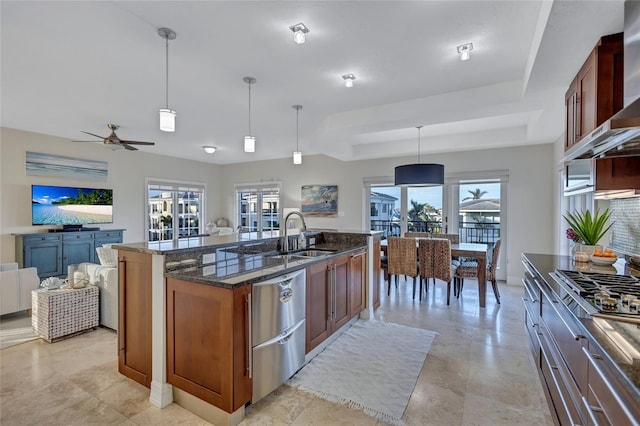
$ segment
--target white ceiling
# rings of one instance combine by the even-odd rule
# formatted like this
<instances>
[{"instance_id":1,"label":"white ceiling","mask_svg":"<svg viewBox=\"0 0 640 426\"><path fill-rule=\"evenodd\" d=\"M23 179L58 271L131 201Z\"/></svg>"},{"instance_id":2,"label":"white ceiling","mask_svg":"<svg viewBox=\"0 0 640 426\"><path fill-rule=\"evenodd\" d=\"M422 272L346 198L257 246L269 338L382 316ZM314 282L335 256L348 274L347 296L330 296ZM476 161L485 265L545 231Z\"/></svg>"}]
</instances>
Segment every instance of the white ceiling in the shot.
<instances>
[{"instance_id":1,"label":"white ceiling","mask_svg":"<svg viewBox=\"0 0 640 426\"><path fill-rule=\"evenodd\" d=\"M147 152L221 164L290 157L296 145L296 114L291 105L300 104L299 143L302 154L325 154L345 161L417 154L417 125L421 125L421 154L555 142L563 133L564 91L600 36L623 31L623 1L139 1L31 1L1 1L1 126L78 140L93 139L80 131L108 135L107 123L119 124L118 136L123 139L155 142L156 146L139 148ZM177 39L169 42L169 106L178 112L176 133L165 133L158 130L158 109L165 106L165 41L156 32L161 26L175 30ZM248 133L248 90L244 76L256 77L251 94L251 126L258 143L256 153L243 153L243 136ZM294 44L289 26L302 22L310 28L305 45ZM469 61L460 62L455 47L468 41L475 44ZM346 89L340 76L350 72L357 76L353 89ZM219 147L212 156L201 151L204 144ZM136 155L122 149L120 155Z\"/></svg>"}]
</instances>

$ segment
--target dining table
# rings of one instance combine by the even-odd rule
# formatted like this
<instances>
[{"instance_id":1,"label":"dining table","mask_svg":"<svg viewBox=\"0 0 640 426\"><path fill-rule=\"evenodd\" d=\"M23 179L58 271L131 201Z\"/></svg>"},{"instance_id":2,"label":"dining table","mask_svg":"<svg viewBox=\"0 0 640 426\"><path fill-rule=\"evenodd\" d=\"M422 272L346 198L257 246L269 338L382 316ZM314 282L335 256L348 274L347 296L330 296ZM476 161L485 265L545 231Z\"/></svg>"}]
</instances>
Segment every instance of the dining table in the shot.
<instances>
[{"instance_id":1,"label":"dining table","mask_svg":"<svg viewBox=\"0 0 640 426\"><path fill-rule=\"evenodd\" d=\"M450 244L452 257L467 257L476 259L478 267L479 306L483 309L486 305L486 265L488 248L489 248L488 244L480 243L456 243L458 244ZM385 256L387 254L387 239L381 241L381 250ZM421 238L416 238L416 247L418 240Z\"/></svg>"}]
</instances>

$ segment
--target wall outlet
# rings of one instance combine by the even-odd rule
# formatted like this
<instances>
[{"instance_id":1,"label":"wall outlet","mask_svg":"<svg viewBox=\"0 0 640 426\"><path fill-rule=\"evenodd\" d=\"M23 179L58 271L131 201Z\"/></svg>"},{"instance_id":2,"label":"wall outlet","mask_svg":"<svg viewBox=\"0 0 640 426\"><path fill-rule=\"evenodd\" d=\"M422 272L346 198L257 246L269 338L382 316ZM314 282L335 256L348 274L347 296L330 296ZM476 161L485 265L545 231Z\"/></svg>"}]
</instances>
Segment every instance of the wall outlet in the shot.
<instances>
[{"instance_id":1,"label":"wall outlet","mask_svg":"<svg viewBox=\"0 0 640 426\"><path fill-rule=\"evenodd\" d=\"M310 246L314 246L315 244L315 239L316 238L313 237L309 238L309 244Z\"/></svg>"},{"instance_id":2,"label":"wall outlet","mask_svg":"<svg viewBox=\"0 0 640 426\"><path fill-rule=\"evenodd\" d=\"M215 253L210 253L206 254L203 254L202 257L202 263L205 264L214 263L215 261Z\"/></svg>"},{"instance_id":3,"label":"wall outlet","mask_svg":"<svg viewBox=\"0 0 640 426\"><path fill-rule=\"evenodd\" d=\"M203 276L205 276L215 274L216 270L215 266L213 265L209 266L203 267Z\"/></svg>"}]
</instances>

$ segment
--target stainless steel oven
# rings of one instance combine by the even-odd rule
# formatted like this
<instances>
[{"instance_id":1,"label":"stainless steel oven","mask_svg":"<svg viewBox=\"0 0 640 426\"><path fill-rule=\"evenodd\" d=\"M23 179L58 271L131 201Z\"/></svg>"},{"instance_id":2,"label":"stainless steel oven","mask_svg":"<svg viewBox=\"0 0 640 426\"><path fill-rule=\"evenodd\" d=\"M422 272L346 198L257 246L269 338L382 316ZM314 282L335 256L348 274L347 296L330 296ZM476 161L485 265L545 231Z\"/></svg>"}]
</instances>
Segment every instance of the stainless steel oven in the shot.
<instances>
[{"instance_id":1,"label":"stainless steel oven","mask_svg":"<svg viewBox=\"0 0 640 426\"><path fill-rule=\"evenodd\" d=\"M306 283L305 269L294 272L261 282L253 284L252 295L251 335L252 345L252 364L251 368L253 382L252 403L256 402L274 390L287 380L303 366L305 358L305 343L306 329L305 325Z\"/></svg>"}]
</instances>

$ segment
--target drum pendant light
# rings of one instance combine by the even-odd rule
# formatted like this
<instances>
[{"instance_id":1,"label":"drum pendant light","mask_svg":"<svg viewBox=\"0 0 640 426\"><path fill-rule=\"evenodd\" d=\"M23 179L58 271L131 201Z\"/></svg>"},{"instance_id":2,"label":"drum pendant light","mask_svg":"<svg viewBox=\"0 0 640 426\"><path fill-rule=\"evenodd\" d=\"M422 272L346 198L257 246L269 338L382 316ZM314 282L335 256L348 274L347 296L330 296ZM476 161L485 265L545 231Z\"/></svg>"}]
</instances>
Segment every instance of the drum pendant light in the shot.
<instances>
[{"instance_id":1,"label":"drum pendant light","mask_svg":"<svg viewBox=\"0 0 640 426\"><path fill-rule=\"evenodd\" d=\"M168 92L169 70L169 56L168 52L169 40L173 40L176 39L176 33L172 30L168 28L159 28L158 31L159 36L166 40L166 107L159 109L160 127L160 131L171 132L175 132L176 111L170 109L168 103Z\"/></svg>"},{"instance_id":2,"label":"drum pendant light","mask_svg":"<svg viewBox=\"0 0 640 426\"><path fill-rule=\"evenodd\" d=\"M420 130L422 126L415 126L418 130L418 162L414 164L403 165L395 167L395 186L429 186L444 185L444 165L440 164L426 163L420 163Z\"/></svg>"}]
</instances>

